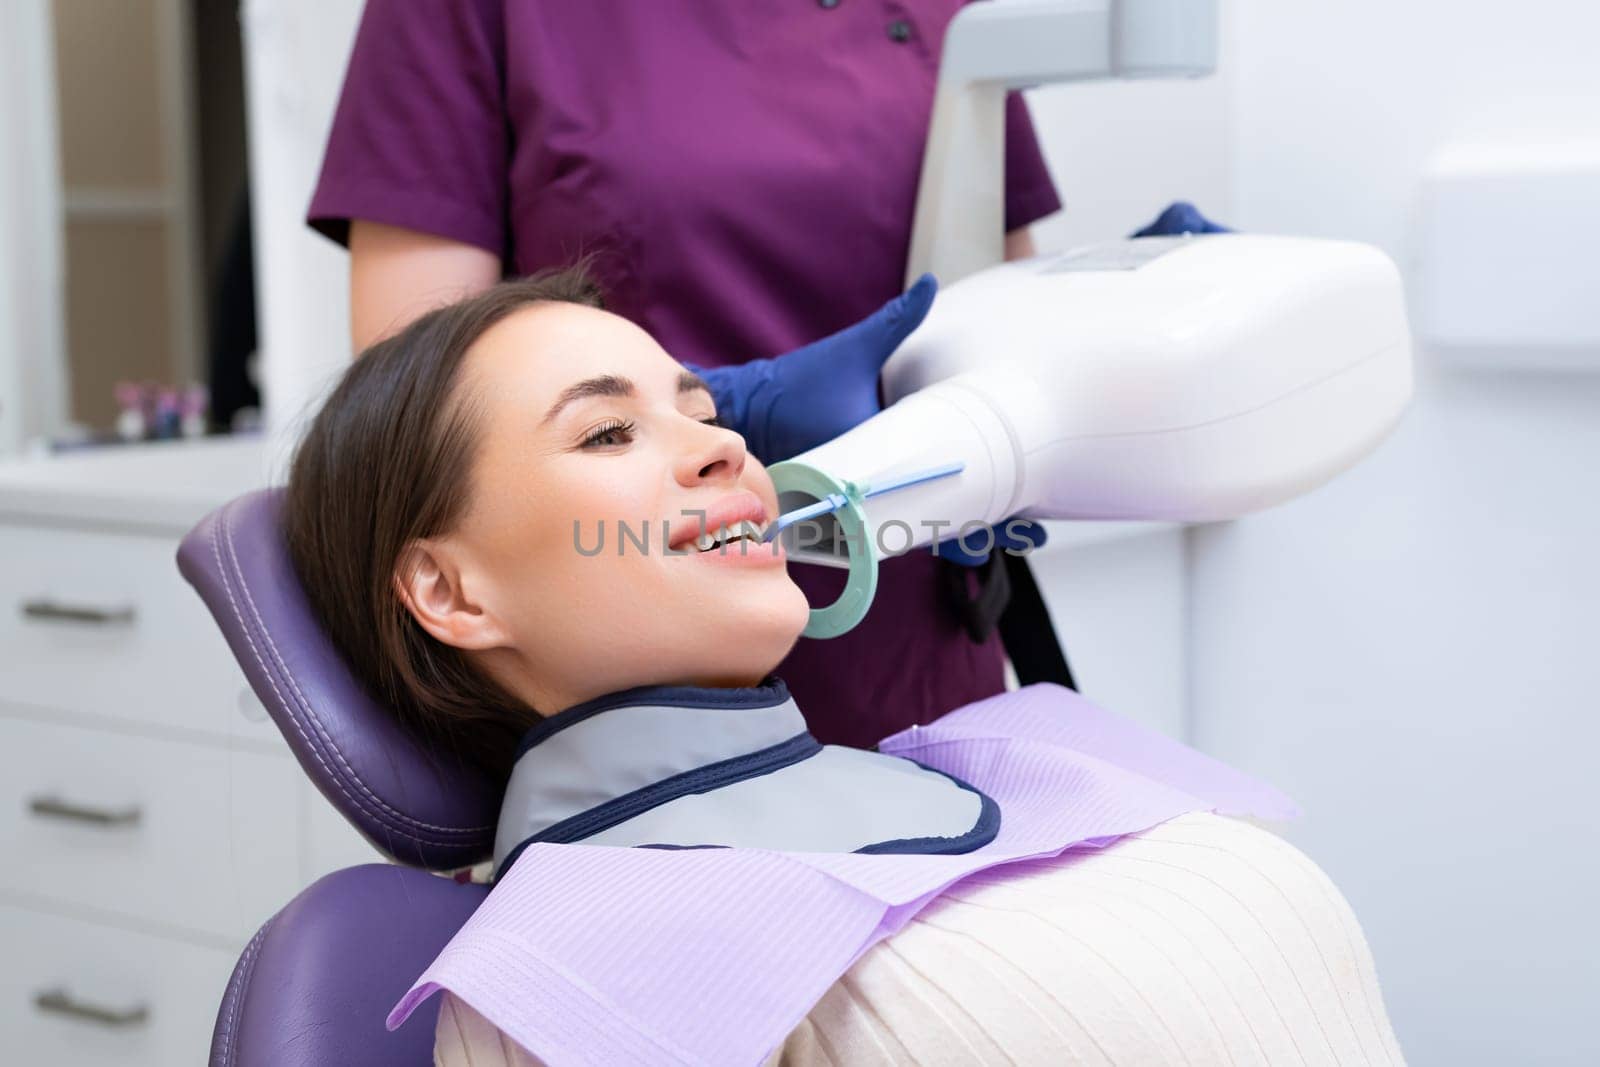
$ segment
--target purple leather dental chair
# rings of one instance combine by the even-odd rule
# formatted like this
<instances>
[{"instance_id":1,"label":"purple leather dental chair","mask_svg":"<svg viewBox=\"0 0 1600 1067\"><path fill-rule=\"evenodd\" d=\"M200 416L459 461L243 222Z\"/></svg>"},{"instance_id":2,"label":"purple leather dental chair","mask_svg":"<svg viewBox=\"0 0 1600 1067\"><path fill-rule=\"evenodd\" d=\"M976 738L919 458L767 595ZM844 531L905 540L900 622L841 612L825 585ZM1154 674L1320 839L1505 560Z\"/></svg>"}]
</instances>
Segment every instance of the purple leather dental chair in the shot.
<instances>
[{"instance_id":1,"label":"purple leather dental chair","mask_svg":"<svg viewBox=\"0 0 1600 1067\"><path fill-rule=\"evenodd\" d=\"M404 866L373 864L338 870L308 887L261 927L237 963L220 1004L209 1060L214 1067L430 1065L438 998L394 1034L384 1029L386 1013L487 895L487 886L458 884L427 872L468 867L491 856L500 793L485 780L459 767L445 767L410 738L358 683L316 622L288 557L279 529L279 491L263 490L238 498L205 518L182 540L177 566L206 603L253 688L318 789L375 847Z\"/></svg>"}]
</instances>

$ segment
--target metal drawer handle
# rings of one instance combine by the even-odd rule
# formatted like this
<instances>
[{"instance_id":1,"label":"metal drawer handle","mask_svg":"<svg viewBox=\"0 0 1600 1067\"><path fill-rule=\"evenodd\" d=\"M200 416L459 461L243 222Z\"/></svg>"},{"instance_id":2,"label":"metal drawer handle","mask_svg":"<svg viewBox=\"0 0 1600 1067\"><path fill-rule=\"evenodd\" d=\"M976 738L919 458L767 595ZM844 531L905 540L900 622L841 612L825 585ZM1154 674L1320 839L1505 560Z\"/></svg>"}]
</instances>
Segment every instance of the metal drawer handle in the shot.
<instances>
[{"instance_id":1,"label":"metal drawer handle","mask_svg":"<svg viewBox=\"0 0 1600 1067\"><path fill-rule=\"evenodd\" d=\"M77 804L51 796L35 796L29 800L29 810L36 816L60 818L106 826L133 826L138 824L141 818L141 810L138 804L119 809L100 808Z\"/></svg>"},{"instance_id":2,"label":"metal drawer handle","mask_svg":"<svg viewBox=\"0 0 1600 1067\"><path fill-rule=\"evenodd\" d=\"M44 598L25 601L20 608L25 618L52 621L85 623L99 625L130 625L135 621L136 613L135 607L131 604L111 607L97 607L92 605L64 603Z\"/></svg>"},{"instance_id":3,"label":"metal drawer handle","mask_svg":"<svg viewBox=\"0 0 1600 1067\"><path fill-rule=\"evenodd\" d=\"M150 1014L148 1006L142 1003L123 1009L109 1008L76 999L62 987L35 993L34 1001L36 1008L43 1013L57 1014L116 1027L139 1026L147 1022Z\"/></svg>"}]
</instances>

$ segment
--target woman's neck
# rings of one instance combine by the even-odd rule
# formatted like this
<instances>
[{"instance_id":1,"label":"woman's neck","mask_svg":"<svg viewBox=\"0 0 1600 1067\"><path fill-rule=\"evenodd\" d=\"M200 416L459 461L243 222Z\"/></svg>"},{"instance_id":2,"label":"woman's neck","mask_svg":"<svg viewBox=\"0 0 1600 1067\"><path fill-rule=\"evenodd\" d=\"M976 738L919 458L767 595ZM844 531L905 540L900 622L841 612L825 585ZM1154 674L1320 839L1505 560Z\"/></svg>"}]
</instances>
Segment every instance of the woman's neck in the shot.
<instances>
[{"instance_id":1,"label":"woman's neck","mask_svg":"<svg viewBox=\"0 0 1600 1067\"><path fill-rule=\"evenodd\" d=\"M739 672L714 669L684 672L634 681L619 680L614 676L583 680L563 678L559 665L536 662L512 648L498 648L479 653L477 665L507 692L538 712L546 720L618 693L650 688L687 688L701 690L743 690L761 687L771 675L771 669Z\"/></svg>"}]
</instances>

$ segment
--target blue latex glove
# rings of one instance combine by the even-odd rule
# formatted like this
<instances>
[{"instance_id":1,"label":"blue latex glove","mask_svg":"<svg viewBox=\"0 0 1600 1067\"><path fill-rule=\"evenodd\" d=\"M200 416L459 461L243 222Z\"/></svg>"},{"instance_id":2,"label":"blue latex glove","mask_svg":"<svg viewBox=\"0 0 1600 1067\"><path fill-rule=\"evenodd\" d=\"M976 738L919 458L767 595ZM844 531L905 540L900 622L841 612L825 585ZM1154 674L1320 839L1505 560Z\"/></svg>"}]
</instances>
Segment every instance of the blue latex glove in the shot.
<instances>
[{"instance_id":1,"label":"blue latex glove","mask_svg":"<svg viewBox=\"0 0 1600 1067\"><path fill-rule=\"evenodd\" d=\"M1154 221L1129 236L1136 238L1156 236L1171 236L1187 233L1206 233L1233 232L1230 228L1208 220L1190 202L1178 201L1168 206Z\"/></svg>"},{"instance_id":2,"label":"blue latex glove","mask_svg":"<svg viewBox=\"0 0 1600 1067\"><path fill-rule=\"evenodd\" d=\"M753 360L742 365L704 369L691 367L710 385L720 421L742 435L750 452L767 465L790 458L836 437L880 411L878 376L884 362L926 317L938 287L932 274L924 274L910 289L858 323L817 342L776 357Z\"/></svg>"}]
</instances>

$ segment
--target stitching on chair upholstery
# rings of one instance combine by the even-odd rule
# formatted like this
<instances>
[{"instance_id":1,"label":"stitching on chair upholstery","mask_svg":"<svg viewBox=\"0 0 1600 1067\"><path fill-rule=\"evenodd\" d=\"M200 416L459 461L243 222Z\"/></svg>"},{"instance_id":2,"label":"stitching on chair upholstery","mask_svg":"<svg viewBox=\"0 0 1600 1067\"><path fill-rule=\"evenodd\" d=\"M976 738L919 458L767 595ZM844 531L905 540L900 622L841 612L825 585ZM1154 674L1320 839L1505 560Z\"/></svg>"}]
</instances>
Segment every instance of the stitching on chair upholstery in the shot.
<instances>
[{"instance_id":1,"label":"stitching on chair upholstery","mask_svg":"<svg viewBox=\"0 0 1600 1067\"><path fill-rule=\"evenodd\" d=\"M377 795L348 762L316 717L268 632L248 588L232 537L230 517L234 505L228 505L219 515L219 526L227 542L232 574L248 603L255 625L245 619L234 595L228 567L224 564L216 526L212 532L213 547L230 603L258 664L266 674L276 696L289 712L297 731L321 766L333 777L342 794L359 808L380 820L400 824L394 828L409 833L412 827L453 835L483 833L491 828L487 826L461 828L436 825L410 816L394 808ZM281 673L293 690L297 703L288 702L277 683L276 673ZM373 810L347 789L341 778L346 778L380 809ZM271 653L277 672L262 656L252 635L259 631L262 644ZM319 751L324 746L339 763L345 775L337 775ZM446 848L470 848L471 844L445 841L427 843ZM315 739L305 733L307 723L318 733Z\"/></svg>"},{"instance_id":2,"label":"stitching on chair upholstery","mask_svg":"<svg viewBox=\"0 0 1600 1067\"><path fill-rule=\"evenodd\" d=\"M234 981L230 981L228 989L231 999L223 1025L221 1045L217 1067L232 1067L233 1036L258 955L267 934L278 916L274 915L258 931L247 946L239 964Z\"/></svg>"},{"instance_id":3,"label":"stitching on chair upholstery","mask_svg":"<svg viewBox=\"0 0 1600 1067\"><path fill-rule=\"evenodd\" d=\"M413 827L452 835L485 833L490 827L456 828L433 825L406 815L394 809L376 795L345 760L310 713L309 704L296 686L294 691L300 705L288 701L278 685L274 670L263 657L253 635L254 627L245 619L233 590L229 570L222 557L219 528L226 532L234 573L247 600L249 595L232 541L228 519L234 505L230 504L221 511L210 533L213 551L228 600L252 653L278 700L289 712L296 731L340 791L357 808L409 836ZM262 642L267 645L284 676L293 684L293 679L265 628L261 624ZM455 849L475 848L473 843L424 841L431 846ZM345 773L337 773L320 752L323 746L329 747ZM347 778L378 806L376 810L345 786ZM302 714L317 728L319 737L314 739L305 732ZM251 598L250 607L259 624L259 613Z\"/></svg>"},{"instance_id":4,"label":"stitching on chair upholstery","mask_svg":"<svg viewBox=\"0 0 1600 1067\"><path fill-rule=\"evenodd\" d=\"M378 805L398 819L418 827L453 835L483 833L493 828L489 826L465 827L452 827L432 824L408 815L387 804L362 780L360 775L347 761L317 716L312 713L311 704L304 696L293 673L289 671L256 606L248 585L245 581L231 533L231 525L224 516L224 529L228 545L228 553L239 581L239 587L249 607L264 645L270 653L304 711L307 719L334 757L350 776L358 787ZM443 842L447 847L469 847L461 844Z\"/></svg>"}]
</instances>

